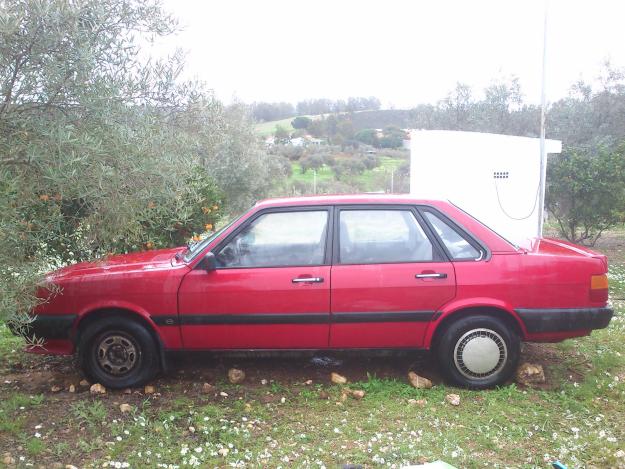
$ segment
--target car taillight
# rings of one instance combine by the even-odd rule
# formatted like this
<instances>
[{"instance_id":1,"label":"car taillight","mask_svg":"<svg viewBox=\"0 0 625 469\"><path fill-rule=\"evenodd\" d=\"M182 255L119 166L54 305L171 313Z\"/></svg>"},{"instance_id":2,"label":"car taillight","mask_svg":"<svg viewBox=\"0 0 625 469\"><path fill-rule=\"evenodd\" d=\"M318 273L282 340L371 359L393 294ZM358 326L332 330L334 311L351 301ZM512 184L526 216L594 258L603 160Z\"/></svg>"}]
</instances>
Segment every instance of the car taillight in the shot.
<instances>
[{"instance_id":1,"label":"car taillight","mask_svg":"<svg viewBox=\"0 0 625 469\"><path fill-rule=\"evenodd\" d=\"M592 275L590 285L590 300L594 302L606 302L608 299L608 279L606 274L602 274L600 275Z\"/></svg>"}]
</instances>

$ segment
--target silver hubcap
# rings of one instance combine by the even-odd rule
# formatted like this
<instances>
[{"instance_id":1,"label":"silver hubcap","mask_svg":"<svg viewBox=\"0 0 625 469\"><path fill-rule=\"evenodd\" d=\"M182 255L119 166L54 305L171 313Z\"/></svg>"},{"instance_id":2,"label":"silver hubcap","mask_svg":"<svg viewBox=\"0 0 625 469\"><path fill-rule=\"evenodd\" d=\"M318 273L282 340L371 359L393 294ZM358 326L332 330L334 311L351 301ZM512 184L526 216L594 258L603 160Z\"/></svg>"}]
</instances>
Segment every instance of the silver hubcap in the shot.
<instances>
[{"instance_id":1,"label":"silver hubcap","mask_svg":"<svg viewBox=\"0 0 625 469\"><path fill-rule=\"evenodd\" d=\"M135 367L138 359L138 348L132 339L119 333L115 333L104 337L97 346L97 361L101 368L108 373L114 375L122 375L128 373Z\"/></svg>"},{"instance_id":2,"label":"silver hubcap","mask_svg":"<svg viewBox=\"0 0 625 469\"><path fill-rule=\"evenodd\" d=\"M459 372L467 378L476 379L483 379L488 378L497 373L502 369L506 362L507 358L507 348L505 342L501 336L492 330L480 328L471 330L465 333L458 341L454 350L454 358L455 364Z\"/></svg>"}]
</instances>

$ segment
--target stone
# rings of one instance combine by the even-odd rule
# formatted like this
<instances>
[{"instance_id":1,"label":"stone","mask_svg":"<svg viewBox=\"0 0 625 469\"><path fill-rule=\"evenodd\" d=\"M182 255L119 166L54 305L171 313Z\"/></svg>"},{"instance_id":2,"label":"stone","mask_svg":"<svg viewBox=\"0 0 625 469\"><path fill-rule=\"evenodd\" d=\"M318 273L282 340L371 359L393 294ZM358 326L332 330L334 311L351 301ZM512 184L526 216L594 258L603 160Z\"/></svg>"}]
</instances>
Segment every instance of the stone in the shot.
<instances>
[{"instance_id":1,"label":"stone","mask_svg":"<svg viewBox=\"0 0 625 469\"><path fill-rule=\"evenodd\" d=\"M214 390L214 386L209 383L203 383L202 388L202 392L206 394L209 394L213 392Z\"/></svg>"},{"instance_id":2,"label":"stone","mask_svg":"<svg viewBox=\"0 0 625 469\"><path fill-rule=\"evenodd\" d=\"M53 385L50 389L51 392L56 393L60 391L61 391L61 387L57 385Z\"/></svg>"},{"instance_id":3,"label":"stone","mask_svg":"<svg viewBox=\"0 0 625 469\"><path fill-rule=\"evenodd\" d=\"M424 399L408 399L408 403L411 405L417 405L420 407L424 407L427 403L428 402Z\"/></svg>"},{"instance_id":4,"label":"stone","mask_svg":"<svg viewBox=\"0 0 625 469\"><path fill-rule=\"evenodd\" d=\"M226 457L228 455L229 451L229 449L227 448L221 448L218 450L218 454L224 457Z\"/></svg>"},{"instance_id":5,"label":"stone","mask_svg":"<svg viewBox=\"0 0 625 469\"><path fill-rule=\"evenodd\" d=\"M351 394L352 397L357 400L360 400L364 398L366 393L365 392L364 390L353 390Z\"/></svg>"},{"instance_id":6,"label":"stone","mask_svg":"<svg viewBox=\"0 0 625 469\"><path fill-rule=\"evenodd\" d=\"M15 457L14 459L10 453L5 453L3 456L3 463L8 466L10 465L14 465L16 462Z\"/></svg>"},{"instance_id":7,"label":"stone","mask_svg":"<svg viewBox=\"0 0 625 469\"><path fill-rule=\"evenodd\" d=\"M447 394L445 400L450 404L454 406L459 406L460 404L460 396L457 394Z\"/></svg>"},{"instance_id":8,"label":"stone","mask_svg":"<svg viewBox=\"0 0 625 469\"><path fill-rule=\"evenodd\" d=\"M155 392L156 391L154 386L150 385L146 385L144 388L144 394L154 394Z\"/></svg>"},{"instance_id":9,"label":"stone","mask_svg":"<svg viewBox=\"0 0 625 469\"><path fill-rule=\"evenodd\" d=\"M229 396L228 395L226 392L221 391L219 394L220 396L225 398Z\"/></svg>"},{"instance_id":10,"label":"stone","mask_svg":"<svg viewBox=\"0 0 625 469\"><path fill-rule=\"evenodd\" d=\"M228 372L228 380L233 384L238 384L242 383L245 379L245 375L246 376L244 371L236 368L231 368Z\"/></svg>"},{"instance_id":11,"label":"stone","mask_svg":"<svg viewBox=\"0 0 625 469\"><path fill-rule=\"evenodd\" d=\"M261 379L261 381L260 381L262 385L267 385L268 381L265 379Z\"/></svg>"},{"instance_id":12,"label":"stone","mask_svg":"<svg viewBox=\"0 0 625 469\"><path fill-rule=\"evenodd\" d=\"M313 384L313 380L310 379L306 381L303 383L306 385L311 385Z\"/></svg>"},{"instance_id":13,"label":"stone","mask_svg":"<svg viewBox=\"0 0 625 469\"><path fill-rule=\"evenodd\" d=\"M331 374L331 381L335 384L346 384L347 382L347 378L337 373L333 372Z\"/></svg>"},{"instance_id":14,"label":"stone","mask_svg":"<svg viewBox=\"0 0 625 469\"><path fill-rule=\"evenodd\" d=\"M80 386L84 387L88 387L90 384L86 379L82 379L79 383Z\"/></svg>"},{"instance_id":15,"label":"stone","mask_svg":"<svg viewBox=\"0 0 625 469\"><path fill-rule=\"evenodd\" d=\"M545 382L545 376L544 371L542 366L537 364L533 364L525 362L518 367L516 371L515 378L518 383L526 386L530 386L534 384L539 384Z\"/></svg>"},{"instance_id":16,"label":"stone","mask_svg":"<svg viewBox=\"0 0 625 469\"><path fill-rule=\"evenodd\" d=\"M408 380L412 386L418 389L427 389L432 388L432 382L428 379L418 375L415 372L411 371L408 374Z\"/></svg>"},{"instance_id":17,"label":"stone","mask_svg":"<svg viewBox=\"0 0 625 469\"><path fill-rule=\"evenodd\" d=\"M68 392L73 393L75 393L76 389L74 384L71 384L68 389Z\"/></svg>"},{"instance_id":18,"label":"stone","mask_svg":"<svg viewBox=\"0 0 625 469\"><path fill-rule=\"evenodd\" d=\"M105 394L106 392L106 388L102 385L100 383L96 383L90 386L90 393L93 395L101 394Z\"/></svg>"},{"instance_id":19,"label":"stone","mask_svg":"<svg viewBox=\"0 0 625 469\"><path fill-rule=\"evenodd\" d=\"M131 412L133 408L132 407L131 405L126 403L121 403L123 404L120 404L119 408L122 413L126 413Z\"/></svg>"}]
</instances>

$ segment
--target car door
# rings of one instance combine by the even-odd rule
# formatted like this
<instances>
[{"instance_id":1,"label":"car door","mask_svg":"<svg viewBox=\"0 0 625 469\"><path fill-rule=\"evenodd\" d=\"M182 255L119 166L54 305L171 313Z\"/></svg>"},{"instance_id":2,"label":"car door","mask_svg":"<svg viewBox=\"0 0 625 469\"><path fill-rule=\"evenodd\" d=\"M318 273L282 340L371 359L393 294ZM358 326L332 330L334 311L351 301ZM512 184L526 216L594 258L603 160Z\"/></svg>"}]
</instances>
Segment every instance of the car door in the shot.
<instances>
[{"instance_id":1,"label":"car door","mask_svg":"<svg viewBox=\"0 0 625 469\"><path fill-rule=\"evenodd\" d=\"M188 349L272 349L323 348L328 346L330 295L330 237L332 220L330 207L304 207L306 208L268 209L255 215L213 249L217 266L214 270L196 268L184 277L179 292L179 316L184 347Z\"/></svg>"},{"instance_id":2,"label":"car door","mask_svg":"<svg viewBox=\"0 0 625 469\"><path fill-rule=\"evenodd\" d=\"M455 296L455 280L454 267L446 258L436 243L426 233L429 229L413 206L380 206L361 206L337 207L335 215L336 232L333 251L330 346L334 348L378 348L421 347L428 323L440 306Z\"/></svg>"}]
</instances>

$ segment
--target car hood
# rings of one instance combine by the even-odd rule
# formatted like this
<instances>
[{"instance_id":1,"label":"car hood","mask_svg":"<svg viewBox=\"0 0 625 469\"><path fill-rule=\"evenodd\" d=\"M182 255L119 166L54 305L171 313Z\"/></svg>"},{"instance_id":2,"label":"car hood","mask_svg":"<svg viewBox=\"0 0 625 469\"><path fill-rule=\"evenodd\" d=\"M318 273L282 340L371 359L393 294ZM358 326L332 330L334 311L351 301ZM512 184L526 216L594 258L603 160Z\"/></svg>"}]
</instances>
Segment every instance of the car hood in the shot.
<instances>
[{"instance_id":1,"label":"car hood","mask_svg":"<svg viewBox=\"0 0 625 469\"><path fill-rule=\"evenodd\" d=\"M139 271L160 270L171 267L176 264L175 257L176 254L185 250L184 247L173 248L138 252L133 253L107 256L90 262L83 262L67 266L53 272L48 275L48 280L52 281L79 276L96 274Z\"/></svg>"}]
</instances>

